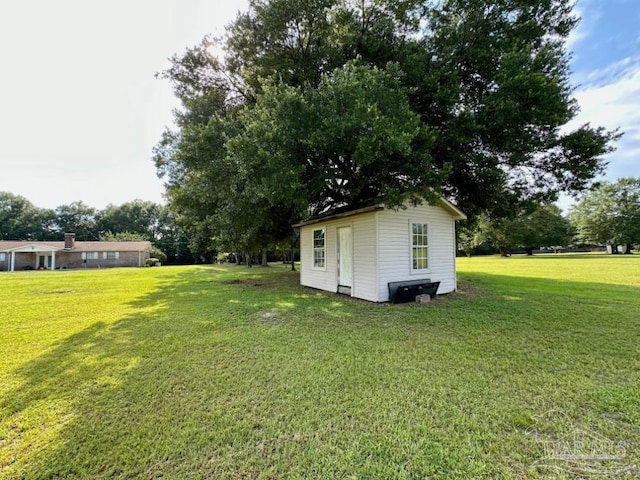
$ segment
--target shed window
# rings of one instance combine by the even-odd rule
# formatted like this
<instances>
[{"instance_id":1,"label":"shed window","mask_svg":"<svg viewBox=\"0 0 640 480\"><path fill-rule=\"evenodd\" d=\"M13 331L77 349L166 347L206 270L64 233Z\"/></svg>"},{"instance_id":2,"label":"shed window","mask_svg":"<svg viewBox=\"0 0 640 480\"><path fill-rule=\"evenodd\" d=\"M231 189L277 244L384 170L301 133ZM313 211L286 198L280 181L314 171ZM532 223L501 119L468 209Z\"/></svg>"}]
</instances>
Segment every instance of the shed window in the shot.
<instances>
[{"instance_id":1,"label":"shed window","mask_svg":"<svg viewBox=\"0 0 640 480\"><path fill-rule=\"evenodd\" d=\"M411 253L412 257L412 270L425 270L429 268L428 255L428 228L427 224L419 223L412 223L412 249Z\"/></svg>"},{"instance_id":2,"label":"shed window","mask_svg":"<svg viewBox=\"0 0 640 480\"><path fill-rule=\"evenodd\" d=\"M6 254L4 252L0 252L0 262L2 262L6 261Z\"/></svg>"},{"instance_id":3,"label":"shed window","mask_svg":"<svg viewBox=\"0 0 640 480\"><path fill-rule=\"evenodd\" d=\"M313 230L313 268L319 268L324 269L326 265L325 248L325 228Z\"/></svg>"},{"instance_id":4,"label":"shed window","mask_svg":"<svg viewBox=\"0 0 640 480\"><path fill-rule=\"evenodd\" d=\"M103 259L111 260L115 260L119 258L119 252L103 252Z\"/></svg>"}]
</instances>

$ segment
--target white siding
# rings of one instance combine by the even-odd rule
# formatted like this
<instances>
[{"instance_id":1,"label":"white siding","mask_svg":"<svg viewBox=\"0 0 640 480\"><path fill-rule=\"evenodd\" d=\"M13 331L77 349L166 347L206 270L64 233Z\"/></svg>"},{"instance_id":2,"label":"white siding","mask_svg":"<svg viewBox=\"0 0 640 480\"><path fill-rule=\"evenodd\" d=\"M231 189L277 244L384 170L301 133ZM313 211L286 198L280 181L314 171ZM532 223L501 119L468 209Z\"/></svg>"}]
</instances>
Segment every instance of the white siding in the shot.
<instances>
[{"instance_id":1,"label":"white siding","mask_svg":"<svg viewBox=\"0 0 640 480\"><path fill-rule=\"evenodd\" d=\"M302 285L333 292L337 291L338 284L337 259L337 228L351 226L353 241L353 254L352 259L353 267L351 296L372 301L377 301L376 263L376 245L375 212L350 217L332 220L326 222L301 227L301 236L300 241L301 255L300 280ZM313 251L312 244L313 230L325 227L326 270L313 269Z\"/></svg>"},{"instance_id":2,"label":"white siding","mask_svg":"<svg viewBox=\"0 0 640 480\"><path fill-rule=\"evenodd\" d=\"M376 212L351 217L354 250L353 253L353 266L354 264L352 295L354 297L372 301L378 301L376 278L376 224L375 220Z\"/></svg>"},{"instance_id":3,"label":"white siding","mask_svg":"<svg viewBox=\"0 0 640 480\"><path fill-rule=\"evenodd\" d=\"M447 293L456 290L454 221L451 215L439 206L422 205L397 211L387 210L378 213L379 270L378 301L388 301L388 282L427 278L441 282L438 293ZM428 224L429 266L428 271L413 272L411 268L411 238L410 233L411 223L424 223Z\"/></svg>"},{"instance_id":4,"label":"white siding","mask_svg":"<svg viewBox=\"0 0 640 480\"><path fill-rule=\"evenodd\" d=\"M351 293L354 297L376 302L388 302L388 282L426 278L441 282L438 293L447 293L456 290L455 255L455 222L450 213L438 206L424 205L399 211L385 210L364 213L301 227L300 232L301 261L300 276L302 285L336 293L338 287L337 268L337 228L351 226L353 238L353 284ZM410 227L412 223L424 223L428 224L429 268L426 272L411 272L411 242ZM326 270L313 269L313 250L312 243L313 229L325 228Z\"/></svg>"},{"instance_id":5,"label":"white siding","mask_svg":"<svg viewBox=\"0 0 640 480\"><path fill-rule=\"evenodd\" d=\"M300 231L300 256L301 260L300 271L300 280L302 285L333 292L337 291L337 271L336 244L336 227L329 223L316 224L302 227ZM325 270L313 268L313 231L320 228L325 228L325 260L326 266Z\"/></svg>"}]
</instances>

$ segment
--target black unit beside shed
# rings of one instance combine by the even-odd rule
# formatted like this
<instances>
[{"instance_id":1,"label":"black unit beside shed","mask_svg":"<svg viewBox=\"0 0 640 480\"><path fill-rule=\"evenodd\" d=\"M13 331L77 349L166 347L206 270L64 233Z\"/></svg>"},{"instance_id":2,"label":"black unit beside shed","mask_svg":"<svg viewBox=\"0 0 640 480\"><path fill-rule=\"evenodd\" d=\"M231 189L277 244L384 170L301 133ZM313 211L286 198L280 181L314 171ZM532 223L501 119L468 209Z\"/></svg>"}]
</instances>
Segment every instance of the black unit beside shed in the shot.
<instances>
[{"instance_id":1,"label":"black unit beside shed","mask_svg":"<svg viewBox=\"0 0 640 480\"><path fill-rule=\"evenodd\" d=\"M433 282L429 279L422 279L416 280L390 282L388 283L389 293L389 301L392 303L400 303L413 302L418 295L428 294L433 299L436 295L440 282Z\"/></svg>"}]
</instances>

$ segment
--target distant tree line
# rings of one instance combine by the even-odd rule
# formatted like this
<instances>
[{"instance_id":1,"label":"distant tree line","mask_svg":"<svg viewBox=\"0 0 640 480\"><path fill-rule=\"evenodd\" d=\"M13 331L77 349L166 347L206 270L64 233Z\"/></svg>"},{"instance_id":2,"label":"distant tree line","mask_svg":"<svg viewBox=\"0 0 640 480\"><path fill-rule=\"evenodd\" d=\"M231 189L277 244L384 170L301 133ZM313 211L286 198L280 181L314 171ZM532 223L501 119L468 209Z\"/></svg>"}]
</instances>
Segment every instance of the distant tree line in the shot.
<instances>
[{"instance_id":1,"label":"distant tree line","mask_svg":"<svg viewBox=\"0 0 640 480\"><path fill-rule=\"evenodd\" d=\"M458 249L468 255L479 252L492 253L497 250L503 257L515 250L522 250L531 255L534 250L545 247L553 250L571 245L578 246L598 246L605 247L609 253L630 253L632 249L640 250L640 178L622 178L615 182L603 182L581 196L581 200L570 210L568 217L562 216L560 209L555 205L547 203L531 211L524 211L512 218L497 218L484 214L477 217L471 222L461 225L458 232Z\"/></svg>"},{"instance_id":2,"label":"distant tree line","mask_svg":"<svg viewBox=\"0 0 640 480\"><path fill-rule=\"evenodd\" d=\"M25 197L7 192L0 192L0 240L8 240L61 241L67 232L75 233L77 240L84 241L108 240L113 241L148 240L166 256L166 262L175 264L192 263L200 258L202 253L193 248L192 241L178 224L175 214L166 206L159 205L149 201L135 200L118 205L109 205L101 210L93 208L80 201L50 209L36 207Z\"/></svg>"}]
</instances>

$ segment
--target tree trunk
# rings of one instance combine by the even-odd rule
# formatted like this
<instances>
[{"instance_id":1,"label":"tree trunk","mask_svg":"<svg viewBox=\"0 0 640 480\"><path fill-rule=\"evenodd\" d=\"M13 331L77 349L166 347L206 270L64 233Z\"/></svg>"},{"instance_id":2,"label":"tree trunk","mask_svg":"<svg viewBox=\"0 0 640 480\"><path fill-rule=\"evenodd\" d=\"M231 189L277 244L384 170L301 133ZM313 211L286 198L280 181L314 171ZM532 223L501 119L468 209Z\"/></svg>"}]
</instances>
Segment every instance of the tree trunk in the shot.
<instances>
[{"instance_id":1,"label":"tree trunk","mask_svg":"<svg viewBox=\"0 0 640 480\"><path fill-rule=\"evenodd\" d=\"M252 267L252 263L251 254L247 253L245 253L246 265L246 266L250 268Z\"/></svg>"},{"instance_id":2,"label":"tree trunk","mask_svg":"<svg viewBox=\"0 0 640 480\"><path fill-rule=\"evenodd\" d=\"M528 256L532 256L533 255L533 251L534 247L527 247L526 246L525 251Z\"/></svg>"},{"instance_id":3,"label":"tree trunk","mask_svg":"<svg viewBox=\"0 0 640 480\"><path fill-rule=\"evenodd\" d=\"M510 255L507 250L506 248L502 247L498 247L499 252L502 257L509 257Z\"/></svg>"},{"instance_id":4,"label":"tree trunk","mask_svg":"<svg viewBox=\"0 0 640 480\"><path fill-rule=\"evenodd\" d=\"M296 237L296 238L291 245L291 271L296 271L295 266L295 247L298 242L299 242L300 238L300 233L298 233Z\"/></svg>"},{"instance_id":5,"label":"tree trunk","mask_svg":"<svg viewBox=\"0 0 640 480\"><path fill-rule=\"evenodd\" d=\"M262 249L262 253L261 266L266 267L268 266L268 262L267 247L263 247Z\"/></svg>"}]
</instances>

